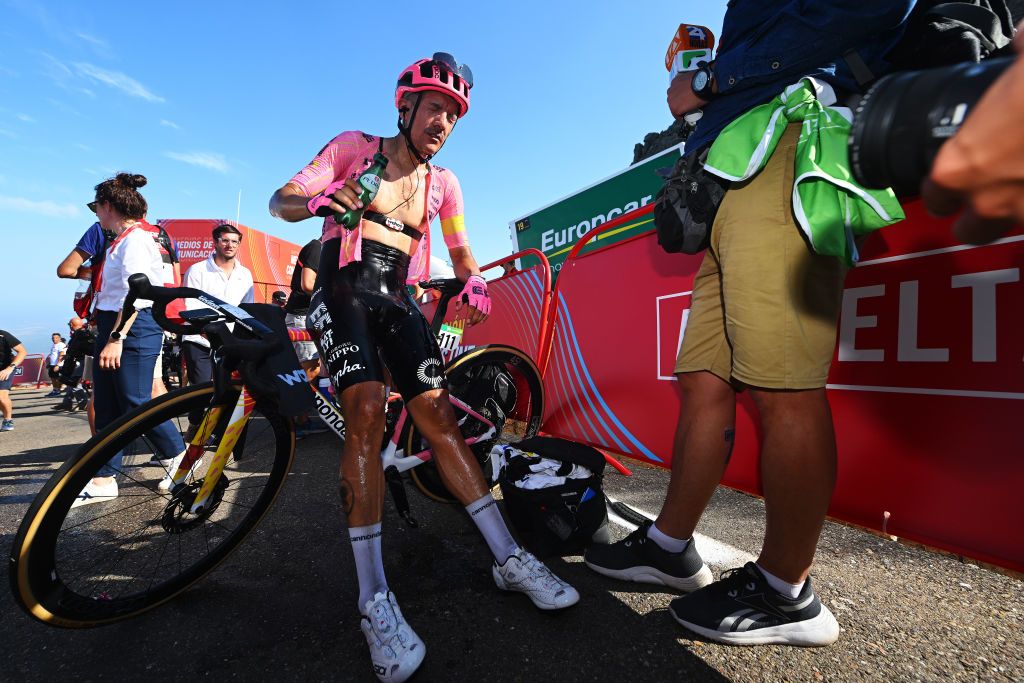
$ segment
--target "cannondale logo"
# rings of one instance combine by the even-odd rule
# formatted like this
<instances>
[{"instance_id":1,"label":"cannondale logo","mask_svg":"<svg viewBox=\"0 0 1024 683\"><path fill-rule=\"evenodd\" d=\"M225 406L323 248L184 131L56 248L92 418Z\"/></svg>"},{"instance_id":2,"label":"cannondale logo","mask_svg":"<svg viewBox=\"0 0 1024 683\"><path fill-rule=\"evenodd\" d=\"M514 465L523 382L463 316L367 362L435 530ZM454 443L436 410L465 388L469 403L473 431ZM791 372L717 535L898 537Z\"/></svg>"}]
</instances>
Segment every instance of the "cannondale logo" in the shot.
<instances>
[{"instance_id":1,"label":"cannondale logo","mask_svg":"<svg viewBox=\"0 0 1024 683\"><path fill-rule=\"evenodd\" d=\"M432 358L424 361L417 370L417 377L419 381L434 388L439 388L443 380L443 375L440 368L441 364L440 359Z\"/></svg>"}]
</instances>

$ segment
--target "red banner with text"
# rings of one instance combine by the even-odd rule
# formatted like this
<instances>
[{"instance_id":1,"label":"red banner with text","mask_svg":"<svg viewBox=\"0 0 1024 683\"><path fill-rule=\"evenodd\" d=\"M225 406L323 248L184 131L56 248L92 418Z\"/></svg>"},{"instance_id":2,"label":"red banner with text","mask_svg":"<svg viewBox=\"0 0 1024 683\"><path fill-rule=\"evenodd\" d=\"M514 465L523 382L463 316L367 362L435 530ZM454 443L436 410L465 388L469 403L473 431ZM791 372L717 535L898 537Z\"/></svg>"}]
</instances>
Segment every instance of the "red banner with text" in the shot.
<instances>
[{"instance_id":1,"label":"red banner with text","mask_svg":"<svg viewBox=\"0 0 1024 683\"><path fill-rule=\"evenodd\" d=\"M839 479L830 511L831 516L1024 572L1024 507L1014 501L1024 484L1024 437L1016 426L1024 404L1024 284L1019 267L1024 257L1024 238L1019 231L993 245L975 248L954 243L947 222L932 220L916 202L907 204L908 221L875 234L865 247L861 262L847 277L836 354L828 385L839 449ZM545 378L547 432L668 466L680 400L672 370L687 321L693 277L702 257L664 254L652 232L634 239L569 260L561 271L552 314L557 316L550 362ZM736 447L723 483L759 494L757 411L742 393L737 413Z\"/></svg>"}]
</instances>

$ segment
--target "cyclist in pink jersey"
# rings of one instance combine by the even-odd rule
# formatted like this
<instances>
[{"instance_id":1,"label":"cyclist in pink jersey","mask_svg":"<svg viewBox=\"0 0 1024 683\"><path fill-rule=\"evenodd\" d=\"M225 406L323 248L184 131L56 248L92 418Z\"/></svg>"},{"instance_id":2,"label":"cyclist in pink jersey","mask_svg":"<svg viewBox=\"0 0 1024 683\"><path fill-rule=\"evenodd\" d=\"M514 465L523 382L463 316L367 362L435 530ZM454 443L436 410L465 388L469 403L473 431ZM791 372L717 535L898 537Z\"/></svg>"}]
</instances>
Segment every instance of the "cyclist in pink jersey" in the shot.
<instances>
[{"instance_id":1,"label":"cyclist in pink jersey","mask_svg":"<svg viewBox=\"0 0 1024 683\"><path fill-rule=\"evenodd\" d=\"M429 163L469 108L472 73L447 53L435 53L432 58L419 60L402 71L395 90L399 135L383 138L352 130L338 135L270 199L270 212L289 222L324 216L321 259L306 325L318 339L348 426L341 459L340 488L359 584L358 604L375 674L383 681L404 681L419 667L426 647L404 619L384 576L380 542L385 482L379 452L384 430L384 362L416 425L431 445L443 482L462 503L484 537L494 557L491 574L500 589L524 592L539 609L556 610L575 604L580 595L513 540L472 453L461 436L448 396L443 361L431 330L405 286L427 278L430 249L430 223L438 216L456 276L466 284L455 307L466 308L470 323L483 322L491 308L487 288L466 239L461 189L453 172ZM357 179L378 151L390 159L376 196L368 208L359 203ZM335 222L333 214L365 208L360 225L351 232Z\"/></svg>"}]
</instances>

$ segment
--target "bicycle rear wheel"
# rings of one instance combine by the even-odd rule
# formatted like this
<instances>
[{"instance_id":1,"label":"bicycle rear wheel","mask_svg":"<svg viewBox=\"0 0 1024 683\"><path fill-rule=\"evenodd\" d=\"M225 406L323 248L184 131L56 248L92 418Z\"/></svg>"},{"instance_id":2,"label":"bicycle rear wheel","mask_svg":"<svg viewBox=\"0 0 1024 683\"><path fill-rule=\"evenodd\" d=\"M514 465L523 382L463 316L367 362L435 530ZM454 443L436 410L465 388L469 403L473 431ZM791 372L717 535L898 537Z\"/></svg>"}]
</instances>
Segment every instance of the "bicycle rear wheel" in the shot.
<instances>
[{"instance_id":1,"label":"bicycle rear wheel","mask_svg":"<svg viewBox=\"0 0 1024 683\"><path fill-rule=\"evenodd\" d=\"M539 371L530 357L516 348L502 345L485 345L457 358L446 369L450 393L493 422L498 431L495 435L472 444L470 448L482 468L489 486L495 484L485 464L492 445L517 441L536 435L539 430L543 413L543 385ZM455 503L457 499L443 484L435 463L431 460L408 471L412 481L421 492L439 502ZM483 436L490 426L452 404L465 439ZM404 442L407 455L425 450L430 446L411 422Z\"/></svg>"},{"instance_id":2,"label":"bicycle rear wheel","mask_svg":"<svg viewBox=\"0 0 1024 683\"><path fill-rule=\"evenodd\" d=\"M151 463L146 432L169 420L182 434L188 429L188 413L208 409L214 390L209 383L172 392L134 410L91 439L54 474L30 507L17 534L11 553L10 582L17 601L31 616L50 625L66 627L96 626L134 616L176 596L217 566L248 535L271 506L283 484L295 453L291 427L276 413L266 414L255 408L247 424L244 443L237 444L206 510L196 515L187 512L214 454L216 444L211 443L185 483L172 494L156 486L167 470ZM126 455L117 477L119 488L117 499L74 508L70 507L83 487L119 449Z\"/></svg>"}]
</instances>

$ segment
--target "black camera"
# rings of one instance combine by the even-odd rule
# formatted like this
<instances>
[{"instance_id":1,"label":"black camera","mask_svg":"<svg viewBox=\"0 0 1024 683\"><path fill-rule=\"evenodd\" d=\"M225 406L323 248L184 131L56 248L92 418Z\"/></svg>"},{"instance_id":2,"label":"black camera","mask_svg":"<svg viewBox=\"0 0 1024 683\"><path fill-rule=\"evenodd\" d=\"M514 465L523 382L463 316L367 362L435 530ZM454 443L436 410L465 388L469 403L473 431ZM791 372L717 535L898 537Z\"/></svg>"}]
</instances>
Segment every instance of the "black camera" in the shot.
<instances>
[{"instance_id":1,"label":"black camera","mask_svg":"<svg viewBox=\"0 0 1024 683\"><path fill-rule=\"evenodd\" d=\"M922 180L927 176L941 145L956 133L968 114L984 93L1012 62L1012 56L975 63L971 62L933 69L895 73L882 78L864 95L855 113L849 141L849 159L854 178L866 188L892 188L898 196L913 196L919 193Z\"/></svg>"}]
</instances>

